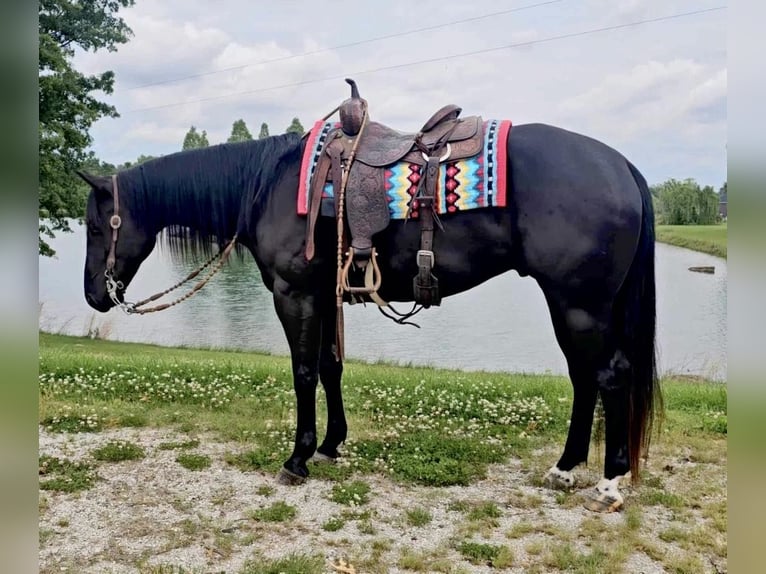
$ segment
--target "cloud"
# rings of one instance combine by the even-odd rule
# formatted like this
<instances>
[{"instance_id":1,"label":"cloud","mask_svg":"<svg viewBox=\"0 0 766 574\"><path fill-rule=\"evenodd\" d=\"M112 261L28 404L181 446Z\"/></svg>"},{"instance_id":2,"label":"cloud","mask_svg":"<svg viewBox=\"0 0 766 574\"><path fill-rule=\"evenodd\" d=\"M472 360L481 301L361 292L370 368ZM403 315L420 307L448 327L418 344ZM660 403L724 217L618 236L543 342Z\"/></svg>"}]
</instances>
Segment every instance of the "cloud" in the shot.
<instances>
[{"instance_id":1,"label":"cloud","mask_svg":"<svg viewBox=\"0 0 766 574\"><path fill-rule=\"evenodd\" d=\"M641 157L650 173L666 173L668 157L673 157L677 177L719 178L725 171L725 158L716 151L725 145L726 63L725 13L716 13L508 49L504 46L692 9L686 1L646 3L633 0L591 0L581 3L559 3L479 20L458 21L499 10L494 6L468 5L450 0L390 0L370 18L364 10L328 11L324 3L280 2L261 12L243 0L230 0L213 8L206 1L170 0L160 3L141 2L123 13L136 36L115 53L77 54L76 65L85 72L116 71L116 91L108 100L120 110L121 118L101 120L92 131L98 156L115 164L141 155L177 152L190 125L207 130L212 144L226 139L234 121L242 117L254 134L265 120L272 134L282 132L296 115L306 128L350 95L343 77L355 77L375 119L404 130L417 130L435 109L451 102L463 107L464 114L550 123L603 139ZM673 143L674 148L655 152L647 140ZM410 34L405 32L449 22L455 24ZM141 89L135 86L193 76ZM247 65L221 74L208 72ZM370 38L394 35L389 39L364 42ZM700 168L699 157L709 158Z\"/></svg>"},{"instance_id":2,"label":"cloud","mask_svg":"<svg viewBox=\"0 0 766 574\"><path fill-rule=\"evenodd\" d=\"M616 141L628 141L647 134L655 135L664 132L670 132L674 135L697 132L703 127L709 125L717 126L725 121L726 81L726 70L712 69L696 61L675 59L667 62L652 61L638 65L623 73L611 74L591 89L562 101L558 111L562 116L612 138Z\"/></svg>"}]
</instances>

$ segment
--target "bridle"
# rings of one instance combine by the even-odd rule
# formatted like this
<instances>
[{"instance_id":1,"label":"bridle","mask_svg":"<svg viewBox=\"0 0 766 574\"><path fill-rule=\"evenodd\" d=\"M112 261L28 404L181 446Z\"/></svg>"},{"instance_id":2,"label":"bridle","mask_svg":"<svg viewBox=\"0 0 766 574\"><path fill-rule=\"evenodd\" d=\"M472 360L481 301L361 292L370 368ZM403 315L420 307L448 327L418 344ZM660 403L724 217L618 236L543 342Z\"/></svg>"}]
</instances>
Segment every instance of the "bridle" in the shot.
<instances>
[{"instance_id":1,"label":"bridle","mask_svg":"<svg viewBox=\"0 0 766 574\"><path fill-rule=\"evenodd\" d=\"M114 276L114 269L116 262L116 246L119 232L122 222L119 212L119 194L116 174L112 176L112 190L114 206L114 213L110 219L109 224L112 230L110 247L106 262L106 267L105 272L107 293L115 305L118 306L128 313L132 312L128 304L118 299L117 294L117 289L124 289L124 284L120 281L116 280Z\"/></svg>"},{"instance_id":2,"label":"bridle","mask_svg":"<svg viewBox=\"0 0 766 574\"><path fill-rule=\"evenodd\" d=\"M109 220L109 224L112 230L110 247L106 262L105 275L107 293L114 304L128 314L144 314L167 309L189 298L195 294L221 269L228 258L236 243L237 239L236 233L223 250L211 258L185 278L169 288L140 301L135 303L121 301L118 296L118 290L124 290L124 284L115 277L114 270L116 263L116 247L122 222L119 212L119 193L116 173L112 178L112 191L114 207L114 213ZM186 294L170 302L147 308L140 308L145 305L160 298L178 288L197 276L220 256L220 260L206 276L202 279Z\"/></svg>"}]
</instances>

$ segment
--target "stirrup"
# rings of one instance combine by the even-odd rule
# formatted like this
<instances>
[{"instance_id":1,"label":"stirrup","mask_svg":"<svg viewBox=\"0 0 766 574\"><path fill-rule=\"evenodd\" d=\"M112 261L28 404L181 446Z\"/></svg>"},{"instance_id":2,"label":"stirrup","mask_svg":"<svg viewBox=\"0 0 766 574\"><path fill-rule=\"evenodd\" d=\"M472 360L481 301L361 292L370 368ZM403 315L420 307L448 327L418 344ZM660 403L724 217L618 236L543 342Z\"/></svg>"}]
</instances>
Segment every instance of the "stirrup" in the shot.
<instances>
[{"instance_id":1,"label":"stirrup","mask_svg":"<svg viewBox=\"0 0 766 574\"><path fill-rule=\"evenodd\" d=\"M377 262L377 253L374 246L371 251L370 261L367 264L371 265L372 273L372 284L369 285L370 281L366 279L364 287L354 287L349 284L349 270L354 257L354 248L350 246L347 254L347 258L342 270L342 286L344 290L350 293L369 294L376 293L380 287L382 281L382 277Z\"/></svg>"}]
</instances>

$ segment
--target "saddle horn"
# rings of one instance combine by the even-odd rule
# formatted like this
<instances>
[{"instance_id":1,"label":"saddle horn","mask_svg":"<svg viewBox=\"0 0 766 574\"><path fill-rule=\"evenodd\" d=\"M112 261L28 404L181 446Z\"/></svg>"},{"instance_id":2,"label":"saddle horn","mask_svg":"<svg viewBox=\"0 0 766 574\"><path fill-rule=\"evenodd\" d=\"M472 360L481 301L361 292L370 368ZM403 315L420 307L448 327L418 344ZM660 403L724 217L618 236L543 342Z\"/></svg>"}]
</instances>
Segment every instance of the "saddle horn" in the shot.
<instances>
[{"instance_id":1,"label":"saddle horn","mask_svg":"<svg viewBox=\"0 0 766 574\"><path fill-rule=\"evenodd\" d=\"M353 79L347 78L345 80L351 87L351 98L360 98L358 88L356 83Z\"/></svg>"},{"instance_id":2,"label":"saddle horn","mask_svg":"<svg viewBox=\"0 0 766 574\"><path fill-rule=\"evenodd\" d=\"M345 80L351 87L351 97L342 102L339 108L340 121L343 132L347 135L352 137L358 134L361 128L362 122L367 105L367 101L360 96L356 83L353 79L347 78Z\"/></svg>"}]
</instances>

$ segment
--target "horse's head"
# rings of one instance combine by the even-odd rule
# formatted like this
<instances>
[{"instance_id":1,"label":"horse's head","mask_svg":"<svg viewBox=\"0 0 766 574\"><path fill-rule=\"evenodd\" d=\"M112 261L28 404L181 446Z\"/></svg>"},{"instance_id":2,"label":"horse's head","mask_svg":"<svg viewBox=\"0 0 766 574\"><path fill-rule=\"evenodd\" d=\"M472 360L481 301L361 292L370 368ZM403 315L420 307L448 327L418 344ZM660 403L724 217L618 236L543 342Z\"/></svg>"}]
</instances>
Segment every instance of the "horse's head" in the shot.
<instances>
[{"instance_id":1,"label":"horse's head","mask_svg":"<svg viewBox=\"0 0 766 574\"><path fill-rule=\"evenodd\" d=\"M156 232L143 227L131 211L131 197L130 190L119 187L115 177L94 176L78 171L79 176L83 178L92 188L88 198L86 219L87 233L87 246L84 273L84 294L89 305L100 312L106 312L116 304L114 298L121 302L124 298L125 290L145 258L151 253L156 241ZM106 287L109 279L113 281L113 298Z\"/></svg>"}]
</instances>

